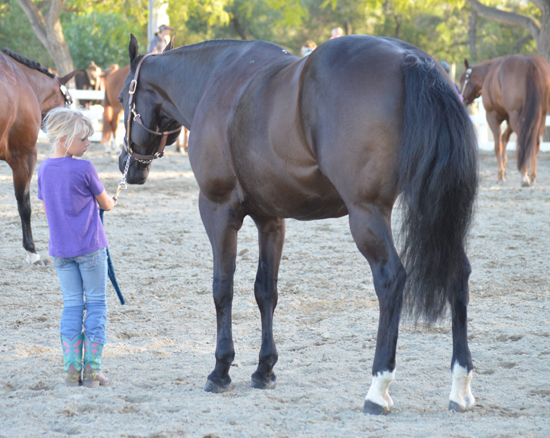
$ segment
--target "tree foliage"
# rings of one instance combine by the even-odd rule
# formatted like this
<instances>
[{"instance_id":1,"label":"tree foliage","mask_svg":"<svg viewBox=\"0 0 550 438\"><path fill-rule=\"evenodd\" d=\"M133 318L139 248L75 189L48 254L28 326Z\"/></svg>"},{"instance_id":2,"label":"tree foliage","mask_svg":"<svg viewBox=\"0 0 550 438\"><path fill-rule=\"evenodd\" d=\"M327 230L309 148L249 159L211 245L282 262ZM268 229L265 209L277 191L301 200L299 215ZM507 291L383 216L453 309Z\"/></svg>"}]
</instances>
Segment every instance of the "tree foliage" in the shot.
<instances>
[{"instance_id":1,"label":"tree foliage","mask_svg":"<svg viewBox=\"0 0 550 438\"><path fill-rule=\"evenodd\" d=\"M470 57L468 34L472 8L467 0L426 0L422 1L404 0L167 0L171 24L176 30L176 46L217 38L258 39L275 42L298 55L305 40L312 40L319 44L329 39L331 28L342 27L346 33L367 34L400 38L423 49L438 59L462 64L462 59ZM92 60L103 67L113 63L126 64L128 38L130 31L137 36L143 49L147 44L148 0L66 0L60 21L76 67L83 68ZM478 61L509 53L537 51L536 42L532 40L523 45L529 32L523 27L478 17L476 29L477 42L476 51ZM26 18L14 0L0 0L0 44L51 67L51 59L44 51L32 33ZM540 10L531 2L508 0L482 0L485 4L541 20ZM37 2L38 7L47 7L47 2Z\"/></svg>"}]
</instances>

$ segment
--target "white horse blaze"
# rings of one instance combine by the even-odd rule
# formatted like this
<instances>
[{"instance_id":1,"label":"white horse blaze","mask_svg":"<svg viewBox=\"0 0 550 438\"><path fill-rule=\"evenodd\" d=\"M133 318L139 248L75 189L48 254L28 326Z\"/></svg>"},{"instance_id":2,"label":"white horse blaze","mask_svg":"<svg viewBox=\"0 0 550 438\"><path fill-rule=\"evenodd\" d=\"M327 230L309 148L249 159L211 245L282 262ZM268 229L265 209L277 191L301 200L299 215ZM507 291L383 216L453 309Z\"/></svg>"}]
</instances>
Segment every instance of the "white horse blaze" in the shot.
<instances>
[{"instance_id":1,"label":"white horse blaze","mask_svg":"<svg viewBox=\"0 0 550 438\"><path fill-rule=\"evenodd\" d=\"M392 372L386 371L377 373L373 376L371 385L365 399L383 407L389 411L393 406L393 402L388 391L389 386L395 377L395 368Z\"/></svg>"},{"instance_id":2,"label":"white horse blaze","mask_svg":"<svg viewBox=\"0 0 550 438\"><path fill-rule=\"evenodd\" d=\"M473 371L468 372L467 369L459 365L456 361L452 369L452 385L451 392L449 397L450 401L457 403L463 411L472 409L475 404L475 399L471 391L470 385L473 375Z\"/></svg>"}]
</instances>

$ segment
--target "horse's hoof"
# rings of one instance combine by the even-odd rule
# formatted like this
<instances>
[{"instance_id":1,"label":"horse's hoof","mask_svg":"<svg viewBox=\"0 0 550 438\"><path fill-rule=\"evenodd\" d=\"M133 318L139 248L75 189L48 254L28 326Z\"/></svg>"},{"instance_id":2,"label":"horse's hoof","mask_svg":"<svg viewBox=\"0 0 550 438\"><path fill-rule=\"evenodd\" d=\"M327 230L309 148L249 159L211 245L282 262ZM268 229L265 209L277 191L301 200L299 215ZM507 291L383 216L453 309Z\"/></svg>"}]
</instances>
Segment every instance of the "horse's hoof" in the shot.
<instances>
[{"instance_id":1,"label":"horse's hoof","mask_svg":"<svg viewBox=\"0 0 550 438\"><path fill-rule=\"evenodd\" d=\"M31 265L38 266L45 266L45 264L42 260L39 254L35 253L28 252L27 255L26 259L26 263Z\"/></svg>"},{"instance_id":2,"label":"horse's hoof","mask_svg":"<svg viewBox=\"0 0 550 438\"><path fill-rule=\"evenodd\" d=\"M232 380L228 377L225 379L223 379L221 384L214 383L214 382L208 379L205 385L204 390L204 391L208 392L217 393L222 393L228 391L232 388L231 381Z\"/></svg>"},{"instance_id":3,"label":"horse's hoof","mask_svg":"<svg viewBox=\"0 0 550 438\"><path fill-rule=\"evenodd\" d=\"M467 411L473 409L475 403L471 403L468 397L464 397L465 405L463 406L456 402L451 400L449 401L449 405L448 410L457 412L462 413Z\"/></svg>"},{"instance_id":4,"label":"horse's hoof","mask_svg":"<svg viewBox=\"0 0 550 438\"><path fill-rule=\"evenodd\" d=\"M522 178L521 187L529 187L531 183L529 176L525 175Z\"/></svg>"},{"instance_id":5,"label":"horse's hoof","mask_svg":"<svg viewBox=\"0 0 550 438\"><path fill-rule=\"evenodd\" d=\"M253 373L251 380L251 387L259 389L272 389L276 387L276 376L273 372L268 378L266 378L257 373Z\"/></svg>"},{"instance_id":6,"label":"horse's hoof","mask_svg":"<svg viewBox=\"0 0 550 438\"><path fill-rule=\"evenodd\" d=\"M448 410L451 411L460 412L464 412L466 411L466 407L461 406L456 402L454 401L450 401L449 404Z\"/></svg>"},{"instance_id":7,"label":"horse's hoof","mask_svg":"<svg viewBox=\"0 0 550 438\"><path fill-rule=\"evenodd\" d=\"M364 406L362 412L363 413L373 415L387 415L391 410L390 408L382 406L373 402L369 400L365 400Z\"/></svg>"}]
</instances>

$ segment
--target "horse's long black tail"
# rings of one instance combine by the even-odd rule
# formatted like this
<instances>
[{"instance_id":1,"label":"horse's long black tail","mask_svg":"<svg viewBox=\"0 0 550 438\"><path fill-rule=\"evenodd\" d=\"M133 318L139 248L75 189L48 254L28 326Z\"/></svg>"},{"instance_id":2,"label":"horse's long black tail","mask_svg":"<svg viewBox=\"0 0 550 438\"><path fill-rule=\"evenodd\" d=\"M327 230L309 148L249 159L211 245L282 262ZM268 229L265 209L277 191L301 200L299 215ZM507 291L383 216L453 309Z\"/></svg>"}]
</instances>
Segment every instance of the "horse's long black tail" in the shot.
<instances>
[{"instance_id":1,"label":"horse's long black tail","mask_svg":"<svg viewBox=\"0 0 550 438\"><path fill-rule=\"evenodd\" d=\"M403 241L402 260L407 272L407 281L404 294L405 309L417 319L422 318L430 324L444 314L448 300L458 291L457 283L460 273L464 271L464 246L471 221L478 182L477 175L477 143L473 126L457 94L438 71L433 60L412 55L406 55L403 62L405 90L405 104L403 116L402 147L399 158L400 186L402 196L403 220L401 235Z\"/></svg>"},{"instance_id":2,"label":"horse's long black tail","mask_svg":"<svg viewBox=\"0 0 550 438\"><path fill-rule=\"evenodd\" d=\"M539 134L541 118L547 116L541 112L541 96L543 92L542 77L541 73L534 63L530 62L529 70L526 82L526 88L525 103L520 115L521 125L520 131L517 135L517 162L518 170L522 171L526 163L531 157L535 143Z\"/></svg>"}]
</instances>

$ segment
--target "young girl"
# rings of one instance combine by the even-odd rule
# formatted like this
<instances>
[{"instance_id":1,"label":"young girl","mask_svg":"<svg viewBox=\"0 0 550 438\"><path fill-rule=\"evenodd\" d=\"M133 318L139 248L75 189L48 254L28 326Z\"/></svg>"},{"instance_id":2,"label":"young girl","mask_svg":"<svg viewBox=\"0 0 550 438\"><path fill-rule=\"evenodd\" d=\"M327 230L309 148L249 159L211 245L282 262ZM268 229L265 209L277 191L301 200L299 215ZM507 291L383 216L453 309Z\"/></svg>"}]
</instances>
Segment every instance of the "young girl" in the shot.
<instances>
[{"instance_id":1,"label":"young girl","mask_svg":"<svg viewBox=\"0 0 550 438\"><path fill-rule=\"evenodd\" d=\"M58 108L49 112L45 120L48 137L52 145L51 155L40 165L38 172L38 198L42 200L50 231L49 248L61 285L64 303L60 329L65 369L65 383L69 386L80 386L95 387L108 385L109 379L99 371L103 346L106 342L105 327L107 319L106 292L108 271L106 254L107 240L99 215L97 203L105 211L111 210L114 206L114 201L106 192L92 163L74 158L83 156L90 144L88 137L94 133L91 122L80 112L66 108Z\"/></svg>"}]
</instances>

